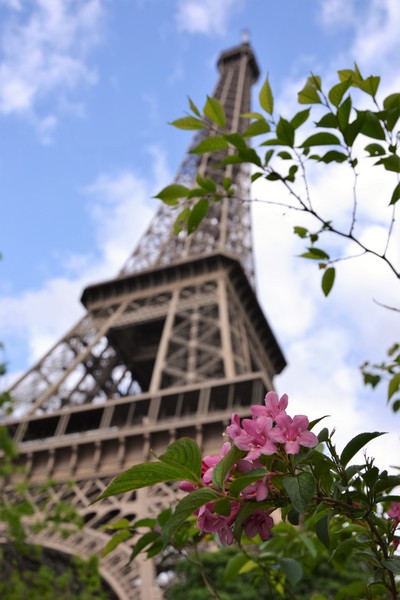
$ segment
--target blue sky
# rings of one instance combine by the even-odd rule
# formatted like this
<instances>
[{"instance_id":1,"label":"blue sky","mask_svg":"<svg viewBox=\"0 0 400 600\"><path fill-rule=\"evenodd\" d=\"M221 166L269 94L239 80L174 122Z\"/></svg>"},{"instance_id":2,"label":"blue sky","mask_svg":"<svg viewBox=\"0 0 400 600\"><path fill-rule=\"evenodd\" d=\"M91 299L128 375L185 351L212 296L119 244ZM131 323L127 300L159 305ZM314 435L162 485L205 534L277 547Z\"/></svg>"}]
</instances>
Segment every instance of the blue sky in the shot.
<instances>
[{"instance_id":1,"label":"blue sky","mask_svg":"<svg viewBox=\"0 0 400 600\"><path fill-rule=\"evenodd\" d=\"M82 315L78 299L85 284L116 275L158 206L152 196L172 180L191 137L166 124L186 111L187 94L200 105L218 79L215 64L220 52L238 43L246 27L263 74L254 95L268 71L280 112L294 113L296 95L311 70L330 82L338 68L351 67L355 59L363 72L381 74L388 92L400 90L399 50L400 4L394 0L229 0L0 0L0 191L1 195L0 338L5 344L11 380L43 354ZM382 429L392 432L385 442L375 442L371 449L385 462L399 452L398 422L386 407L384 391L371 393L363 389L357 367L366 358L380 360L399 329L397 314L378 308L371 299L398 305L398 283L377 260L341 263L336 288L329 299L322 298L317 270L295 258L303 248L291 234L293 217L259 203L255 204L255 245L260 300L288 359L289 367L277 381L278 391L290 393L295 412L314 415L333 414L330 424L338 426L338 443L361 430ZM311 183L314 194L331 202L334 218L343 219L346 212L346 179L318 171ZM384 183L366 179L364 217L360 221L360 234L379 241L386 222L376 203ZM258 185L253 192L260 199L277 191ZM347 249L332 240L332 247L341 255Z\"/></svg>"}]
</instances>

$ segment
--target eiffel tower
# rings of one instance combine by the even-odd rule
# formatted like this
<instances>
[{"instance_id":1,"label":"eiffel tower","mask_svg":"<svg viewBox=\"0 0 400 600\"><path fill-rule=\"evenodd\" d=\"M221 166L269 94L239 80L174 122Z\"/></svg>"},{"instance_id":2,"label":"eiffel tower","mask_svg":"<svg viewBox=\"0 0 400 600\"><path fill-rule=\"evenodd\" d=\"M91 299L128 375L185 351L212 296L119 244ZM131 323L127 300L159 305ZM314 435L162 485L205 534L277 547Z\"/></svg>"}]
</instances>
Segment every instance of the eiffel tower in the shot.
<instances>
[{"instance_id":1,"label":"eiffel tower","mask_svg":"<svg viewBox=\"0 0 400 600\"><path fill-rule=\"evenodd\" d=\"M87 287L81 295L86 314L40 361L18 380L10 391L15 403L17 417L9 418L7 423L16 441L32 487L31 500L39 507L41 495L34 488L50 478L58 482L51 492L51 502L63 501L72 504L84 518L84 529L64 540L55 532L45 531L36 535L33 541L61 554L100 555L109 538L101 526L118 518L153 516L174 502L175 490L166 483L91 505L117 473L150 458L150 450L161 454L169 443L183 436L194 437L206 453L215 453L221 446L221 435L233 411L248 416L250 405L261 401L266 391L273 389L273 377L285 367L285 359L257 300L254 287L250 207L239 199L249 197L249 173L237 164L215 169L210 155L188 155L180 167L176 181L193 187L197 175L232 179L236 187L236 196L213 205L201 226L189 237L171 233L175 216L170 208L162 205L136 248L116 277ZM251 86L260 75L256 60L249 43L244 43L221 54L218 61L219 77L213 96L219 99L225 109L229 131L244 130L248 123L239 115L250 111ZM100 574L120 600L154 600L163 597L157 585L153 562L139 559L128 565L131 547L126 542L100 561Z\"/></svg>"}]
</instances>

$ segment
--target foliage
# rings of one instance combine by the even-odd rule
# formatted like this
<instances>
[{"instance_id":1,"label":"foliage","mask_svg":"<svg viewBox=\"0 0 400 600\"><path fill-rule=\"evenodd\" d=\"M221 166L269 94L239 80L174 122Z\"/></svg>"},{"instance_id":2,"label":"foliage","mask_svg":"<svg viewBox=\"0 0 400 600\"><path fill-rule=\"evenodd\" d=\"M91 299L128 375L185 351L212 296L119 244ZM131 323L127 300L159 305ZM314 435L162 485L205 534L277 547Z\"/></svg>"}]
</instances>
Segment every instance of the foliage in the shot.
<instances>
[{"instance_id":1,"label":"foliage","mask_svg":"<svg viewBox=\"0 0 400 600\"><path fill-rule=\"evenodd\" d=\"M111 596L103 589L98 569L98 559L92 556L87 562L78 557L60 559L60 554L46 551L42 548L27 545L21 553L21 546L17 549L10 544L0 549L0 558L2 565L0 577L0 597L4 600L53 600L57 598L61 600L68 600L72 597L77 600L108 600Z\"/></svg>"},{"instance_id":2,"label":"foliage","mask_svg":"<svg viewBox=\"0 0 400 600\"><path fill-rule=\"evenodd\" d=\"M171 554L172 548L180 551L192 543L195 547L203 540L215 535L223 545L237 544L243 551L228 563L226 574L228 580L240 573L252 571L259 577L264 577L282 597L289 597L307 574L312 572L327 554L333 569L344 576L356 561L359 565L354 580L347 586L345 596L339 591L334 598L397 598L395 574L400 574L400 559L394 554L400 539L396 532L400 521L400 497L392 492L400 483L400 476L392 476L376 467L373 460L366 458L363 463L354 465L349 463L368 442L383 434L379 432L361 433L351 440L339 455L332 441L333 434L324 427L317 436L311 431L321 419L310 424L304 415L289 416L286 411L288 400L286 394L279 399L275 392L267 392L264 406L251 406L252 419L241 419L235 414L225 433L231 440L223 444L219 455L202 457L197 444L189 438L182 438L170 445L157 461L134 466L116 477L99 499L144 487L169 479L182 480L180 488L188 494L178 502L174 511L164 511L155 519L146 519L131 523L124 519L113 525L117 532L104 552L109 552L129 536L136 536L131 559L144 551L149 558L163 552ZM284 523L275 526L270 515L279 510ZM249 550L250 539L256 541L255 549ZM142 474L147 470L148 476L143 482ZM221 598L216 591L211 597Z\"/></svg>"},{"instance_id":3,"label":"foliage","mask_svg":"<svg viewBox=\"0 0 400 600\"><path fill-rule=\"evenodd\" d=\"M361 371L366 385L370 385L374 388L383 380L388 381L387 403L391 405L394 412L400 410L400 344L394 344L388 351L388 362L383 362L376 364L372 364L367 360L361 367Z\"/></svg>"},{"instance_id":4,"label":"foliage","mask_svg":"<svg viewBox=\"0 0 400 600\"><path fill-rule=\"evenodd\" d=\"M195 154L209 154L221 150L229 150L224 159L216 158L215 168L232 164L250 164L253 168L252 182L262 178L285 187L291 199L283 206L313 217L318 224L314 232L303 226L296 226L293 232L306 242L306 248L301 256L316 262L323 272L322 288L325 295L329 294L333 286L335 275L334 264L346 257L331 257L320 243L330 232L352 242L364 254L370 253L382 259L399 279L400 273L387 255L394 222L395 207L400 197L400 167L398 122L400 115L400 93L389 94L380 106L377 99L380 78L375 76L363 78L356 64L354 68L338 71L338 82L325 94L320 77L312 74L298 95L298 103L309 106L288 119L274 114L274 97L267 77L259 93L260 111L241 115L250 122L244 133L228 131L223 107L218 100L208 98L202 113L189 98L189 104L192 115L170 123L179 129L204 130L210 132L191 152ZM381 254L364 244L357 236L359 168L363 163L393 178L393 191L388 199L389 221L386 246ZM314 207L308 182L309 172L314 166L320 164L340 164L353 174L352 209L348 227L341 229ZM219 202L235 193L234 182L227 177L221 184L211 178L197 177L198 187L191 189L178 184L167 186L156 197L171 206L185 209L179 214L176 225L182 228L185 224L189 233L199 226L207 211L203 208L212 202ZM365 109L365 100L361 100L363 108L357 108L351 92L356 90L367 96L371 105ZM262 135L267 138L258 145L258 153L248 143L253 139ZM316 121L311 125L311 115L316 111ZM315 128L315 133L309 134L310 128Z\"/></svg>"},{"instance_id":5,"label":"foliage","mask_svg":"<svg viewBox=\"0 0 400 600\"><path fill-rule=\"evenodd\" d=\"M384 262L399 280L400 272L390 257L389 248L394 226L396 206L400 197L400 165L399 142L400 93L389 94L380 104L377 98L380 81L378 76L363 77L356 63L353 69L338 70L338 81L325 93L319 76L311 74L298 96L299 105L310 105L288 118L275 115L273 93L267 77L259 93L260 111L241 115L250 121L244 133L226 130L226 119L222 105L214 98L212 111L208 97L202 113L189 98L189 106L193 115L173 121L172 125L180 129L202 129L210 134L190 152L197 154L211 154L217 150L226 150L226 158L216 157L214 167L221 167L231 164L247 164L253 168L252 182L263 179L286 189L289 200L285 202L261 200L268 204L278 204L305 217L312 217L317 224L311 230L307 222L294 226L294 233L305 242L306 247L300 256L315 263L322 274L321 285L324 296L329 296L335 283L337 262L369 253ZM220 184L217 179L197 177L198 187L191 189L176 184L163 189L156 197L179 211L175 224L176 233L185 228L189 234L197 229L206 215L211 203L227 199L236 193L234 182L227 177ZM386 199L388 222L385 247L381 253L365 244L357 230L361 202L359 197L360 175L371 172L371 167L378 175L382 175L393 186L390 194ZM353 183L350 189L349 220L347 226L336 225L332 219L329 205L320 210L311 195L309 181L310 173L321 165L336 165L351 173ZM400 379L398 343L389 352L389 361L371 365L367 362L361 367L365 382L373 386L383 379L388 379L388 401L395 412L400 409L399 391ZM332 234L354 246L360 253L347 256L331 256L324 246L324 240ZM265 137L258 145L258 153L248 143L255 137L258 141L261 135ZM355 92L361 96L358 108L355 103Z\"/></svg>"},{"instance_id":6,"label":"foliage","mask_svg":"<svg viewBox=\"0 0 400 600\"><path fill-rule=\"evenodd\" d=\"M255 562L249 571L241 572L240 564L249 564L246 556L241 550L223 547L213 552L201 552L177 561L174 566L174 577L165 588L164 594L167 600L208 600L211 596L202 578L202 571L222 600L249 600L263 598L271 600L280 600L282 597L271 582L265 577L262 569ZM332 598L347 586L358 580L367 582L367 574L360 569L358 563L350 563L348 567L341 569L340 573L334 571L329 563L329 552L304 526L301 530L283 522L276 526L276 533L273 539L265 544L265 548L260 551L267 553L276 553L284 565L289 565L296 543L299 547L304 571L302 579L294 586L287 582L289 597L298 600L309 600L313 598Z\"/></svg>"}]
</instances>

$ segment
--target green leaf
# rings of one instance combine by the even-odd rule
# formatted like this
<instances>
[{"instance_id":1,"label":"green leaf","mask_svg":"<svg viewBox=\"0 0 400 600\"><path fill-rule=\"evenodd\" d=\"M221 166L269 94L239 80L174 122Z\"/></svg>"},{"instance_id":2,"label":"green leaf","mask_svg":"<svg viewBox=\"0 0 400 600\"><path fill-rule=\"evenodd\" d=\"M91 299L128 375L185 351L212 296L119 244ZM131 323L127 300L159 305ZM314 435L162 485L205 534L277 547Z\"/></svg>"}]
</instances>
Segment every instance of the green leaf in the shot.
<instances>
[{"instance_id":1,"label":"green leaf","mask_svg":"<svg viewBox=\"0 0 400 600\"><path fill-rule=\"evenodd\" d=\"M276 138L267 140L266 141L261 143L260 146L271 146L284 145L281 140L280 140Z\"/></svg>"},{"instance_id":2,"label":"green leaf","mask_svg":"<svg viewBox=\"0 0 400 600\"><path fill-rule=\"evenodd\" d=\"M315 492L315 483L312 474L308 472L302 472L295 476L287 476L283 477L283 484L289 496L291 502L296 511L303 515Z\"/></svg>"},{"instance_id":3,"label":"green leaf","mask_svg":"<svg viewBox=\"0 0 400 600\"><path fill-rule=\"evenodd\" d=\"M388 403L392 397L396 392L400 390L400 373L397 373L390 379L388 389Z\"/></svg>"},{"instance_id":4,"label":"green leaf","mask_svg":"<svg viewBox=\"0 0 400 600\"><path fill-rule=\"evenodd\" d=\"M379 85L380 81L380 77L371 75L369 77L358 83L358 87L363 91L368 94L374 98L376 95Z\"/></svg>"},{"instance_id":5,"label":"green leaf","mask_svg":"<svg viewBox=\"0 0 400 600\"><path fill-rule=\"evenodd\" d=\"M214 486L218 489L222 490L225 484L225 480L229 472L239 459L245 456L246 452L238 449L234 444L228 452L218 464L214 467L213 472L212 481Z\"/></svg>"},{"instance_id":6,"label":"green leaf","mask_svg":"<svg viewBox=\"0 0 400 600\"><path fill-rule=\"evenodd\" d=\"M229 134L225 134L224 137L228 142L239 150L245 150L249 147L243 138L243 136L236 132Z\"/></svg>"},{"instance_id":7,"label":"green leaf","mask_svg":"<svg viewBox=\"0 0 400 600\"><path fill-rule=\"evenodd\" d=\"M146 527L153 528L157 521L156 519L150 518L143 518L133 523L135 529L141 528L142 527Z\"/></svg>"},{"instance_id":8,"label":"green leaf","mask_svg":"<svg viewBox=\"0 0 400 600\"><path fill-rule=\"evenodd\" d=\"M204 129L205 125L201 120L191 116L187 116L173 121L169 123L171 125L177 128L184 130L199 130Z\"/></svg>"},{"instance_id":9,"label":"green leaf","mask_svg":"<svg viewBox=\"0 0 400 600\"><path fill-rule=\"evenodd\" d=\"M272 157L274 153L274 151L272 148L265 153L264 165L265 167L269 164L270 160Z\"/></svg>"},{"instance_id":10,"label":"green leaf","mask_svg":"<svg viewBox=\"0 0 400 600\"><path fill-rule=\"evenodd\" d=\"M400 93L390 94L384 101L383 104L387 114L386 119L387 127L389 131L392 131L397 122L400 117Z\"/></svg>"},{"instance_id":11,"label":"green leaf","mask_svg":"<svg viewBox=\"0 0 400 600\"><path fill-rule=\"evenodd\" d=\"M343 69L338 71L338 75L341 82L343 82L350 81L352 86L356 82L360 80L360 78L358 75L359 71L356 72L350 69Z\"/></svg>"},{"instance_id":12,"label":"green leaf","mask_svg":"<svg viewBox=\"0 0 400 600\"><path fill-rule=\"evenodd\" d=\"M322 282L321 283L323 292L326 298L328 296L333 287L335 279L335 270L333 267L329 267L331 268L326 269L322 278Z\"/></svg>"},{"instance_id":13,"label":"green leaf","mask_svg":"<svg viewBox=\"0 0 400 600\"><path fill-rule=\"evenodd\" d=\"M229 190L233 183L231 178L224 178L222 184L224 190L227 191Z\"/></svg>"},{"instance_id":14,"label":"green leaf","mask_svg":"<svg viewBox=\"0 0 400 600\"><path fill-rule=\"evenodd\" d=\"M338 127L338 123L336 115L330 112L326 114L316 123L316 127L332 128L336 129Z\"/></svg>"},{"instance_id":15,"label":"green leaf","mask_svg":"<svg viewBox=\"0 0 400 600\"><path fill-rule=\"evenodd\" d=\"M133 548L130 558L130 562L134 560L140 553L145 548L151 544L156 540L160 538L160 533L153 531L151 531L146 533L138 539Z\"/></svg>"},{"instance_id":16,"label":"green leaf","mask_svg":"<svg viewBox=\"0 0 400 600\"><path fill-rule=\"evenodd\" d=\"M342 452L340 459L342 465L346 466L353 456L366 444L370 441L385 434L385 432L368 432L359 434L352 439L345 447Z\"/></svg>"},{"instance_id":17,"label":"green leaf","mask_svg":"<svg viewBox=\"0 0 400 600\"><path fill-rule=\"evenodd\" d=\"M265 178L269 181L274 181L283 180L283 177L278 173L274 171L270 172Z\"/></svg>"},{"instance_id":18,"label":"green leaf","mask_svg":"<svg viewBox=\"0 0 400 600\"><path fill-rule=\"evenodd\" d=\"M320 443L328 441L329 437L329 431L326 427L322 429L318 435L318 442Z\"/></svg>"},{"instance_id":19,"label":"green leaf","mask_svg":"<svg viewBox=\"0 0 400 600\"><path fill-rule=\"evenodd\" d=\"M234 496L238 497L241 491L253 483L265 477L269 472L265 469L260 467L252 470L248 472L244 475L235 480L230 486L230 493Z\"/></svg>"},{"instance_id":20,"label":"green leaf","mask_svg":"<svg viewBox=\"0 0 400 600\"><path fill-rule=\"evenodd\" d=\"M340 106L337 111L337 118L340 130L343 131L347 126L349 122L352 105L352 101L350 95Z\"/></svg>"},{"instance_id":21,"label":"green leaf","mask_svg":"<svg viewBox=\"0 0 400 600\"><path fill-rule=\"evenodd\" d=\"M288 581L294 586L302 579L303 575L303 570L301 564L296 560L292 558L282 558L284 557L278 559L279 564L282 569L283 570Z\"/></svg>"},{"instance_id":22,"label":"green leaf","mask_svg":"<svg viewBox=\"0 0 400 600\"><path fill-rule=\"evenodd\" d=\"M374 388L378 385L381 380L382 379L380 375L369 373L367 372L363 372L363 380L365 385L371 385L372 388Z\"/></svg>"},{"instance_id":23,"label":"green leaf","mask_svg":"<svg viewBox=\"0 0 400 600\"><path fill-rule=\"evenodd\" d=\"M262 168L262 166L260 158L257 153L253 148L248 148L244 151L245 150L240 150L239 152L239 156L242 161L249 162L261 168Z\"/></svg>"},{"instance_id":24,"label":"green leaf","mask_svg":"<svg viewBox=\"0 0 400 600\"><path fill-rule=\"evenodd\" d=\"M332 150L327 152L324 156L319 157L318 160L319 162L323 162L326 164L333 162L341 163L345 162L348 158L348 156L342 153L335 150Z\"/></svg>"},{"instance_id":25,"label":"green leaf","mask_svg":"<svg viewBox=\"0 0 400 600\"><path fill-rule=\"evenodd\" d=\"M308 233L308 229L305 228L300 226L295 226L294 229L294 233L300 237L301 238L306 238L306 237Z\"/></svg>"},{"instance_id":26,"label":"green leaf","mask_svg":"<svg viewBox=\"0 0 400 600\"><path fill-rule=\"evenodd\" d=\"M374 157L378 156L385 155L386 152L384 148L379 144L375 143L371 143L366 146L365 149L370 155L372 157Z\"/></svg>"},{"instance_id":27,"label":"green leaf","mask_svg":"<svg viewBox=\"0 0 400 600\"><path fill-rule=\"evenodd\" d=\"M388 569L394 573L399 574L400 572L400 557L398 556L393 556L383 560L381 564L387 569Z\"/></svg>"},{"instance_id":28,"label":"green leaf","mask_svg":"<svg viewBox=\"0 0 400 600\"><path fill-rule=\"evenodd\" d=\"M203 110L205 116L206 116L220 127L224 128L226 124L226 118L224 109L221 103L218 99L207 96L207 100Z\"/></svg>"},{"instance_id":29,"label":"green leaf","mask_svg":"<svg viewBox=\"0 0 400 600\"><path fill-rule=\"evenodd\" d=\"M292 155L289 152L285 151L281 151L277 153L277 156L284 160L292 159Z\"/></svg>"},{"instance_id":30,"label":"green leaf","mask_svg":"<svg viewBox=\"0 0 400 600\"><path fill-rule=\"evenodd\" d=\"M301 104L311 104L322 103L318 91L321 86L321 81L318 76L312 75L307 79L306 83L303 88L298 94L298 102Z\"/></svg>"},{"instance_id":31,"label":"green leaf","mask_svg":"<svg viewBox=\"0 0 400 600\"><path fill-rule=\"evenodd\" d=\"M261 113L257 112L250 112L248 113L244 113L240 115L241 117L249 119L264 119L264 117Z\"/></svg>"},{"instance_id":32,"label":"green leaf","mask_svg":"<svg viewBox=\"0 0 400 600\"><path fill-rule=\"evenodd\" d=\"M385 158L380 159L376 164L375 162L376 165L383 164L384 168L389 171L394 172L400 173L400 157L397 155L393 154Z\"/></svg>"},{"instance_id":33,"label":"green leaf","mask_svg":"<svg viewBox=\"0 0 400 600\"><path fill-rule=\"evenodd\" d=\"M280 116L276 129L276 133L282 145L283 144L292 147L294 146L294 137L295 131L292 125L287 120Z\"/></svg>"},{"instance_id":34,"label":"green leaf","mask_svg":"<svg viewBox=\"0 0 400 600\"><path fill-rule=\"evenodd\" d=\"M215 182L210 178L209 177L203 178L199 175L197 175L196 180L200 187L207 192L212 193L216 192L217 187Z\"/></svg>"},{"instance_id":35,"label":"green leaf","mask_svg":"<svg viewBox=\"0 0 400 600\"><path fill-rule=\"evenodd\" d=\"M309 137L302 143L300 147L306 147L322 145L340 145L340 141L338 137L328 132L319 132L321 133L314 134Z\"/></svg>"},{"instance_id":36,"label":"green leaf","mask_svg":"<svg viewBox=\"0 0 400 600\"><path fill-rule=\"evenodd\" d=\"M228 149L228 143L224 136L209 136L204 139L194 148L190 150L190 153L195 154L200 154L222 150Z\"/></svg>"},{"instance_id":37,"label":"green leaf","mask_svg":"<svg viewBox=\"0 0 400 600\"><path fill-rule=\"evenodd\" d=\"M341 588L337 593L334 600L349 600L352 598L359 600L363 598L367 598L366 593L366 583L362 581L356 581L341 587Z\"/></svg>"},{"instance_id":38,"label":"green leaf","mask_svg":"<svg viewBox=\"0 0 400 600\"><path fill-rule=\"evenodd\" d=\"M178 466L184 468L191 473L191 477L189 480L193 482L199 482L202 466L202 456L201 451L197 443L192 438L183 437L170 444L164 453L158 457L161 462L176 467Z\"/></svg>"},{"instance_id":39,"label":"green leaf","mask_svg":"<svg viewBox=\"0 0 400 600\"><path fill-rule=\"evenodd\" d=\"M296 129L302 125L302 124L308 120L310 113L311 108L308 108L295 114L293 118L290 121L291 126L295 129Z\"/></svg>"},{"instance_id":40,"label":"green leaf","mask_svg":"<svg viewBox=\"0 0 400 600\"><path fill-rule=\"evenodd\" d=\"M228 498L224 497L219 500L216 501L213 507L215 513L225 516L229 516L231 512L231 506L230 501Z\"/></svg>"},{"instance_id":41,"label":"green leaf","mask_svg":"<svg viewBox=\"0 0 400 600\"><path fill-rule=\"evenodd\" d=\"M337 108L340 104L344 94L349 88L351 84L351 78L348 79L337 84L332 87L328 94L328 97L331 103Z\"/></svg>"},{"instance_id":42,"label":"green leaf","mask_svg":"<svg viewBox=\"0 0 400 600\"><path fill-rule=\"evenodd\" d=\"M178 184L171 184L159 192L155 197L161 200L165 203L169 205L174 205L178 204L176 199L180 198L187 197L190 191L190 189L182 185Z\"/></svg>"},{"instance_id":43,"label":"green leaf","mask_svg":"<svg viewBox=\"0 0 400 600\"><path fill-rule=\"evenodd\" d=\"M251 182L253 183L258 179L261 177L263 177L263 173L259 172L255 172L257 173L252 174L251 178Z\"/></svg>"},{"instance_id":44,"label":"green leaf","mask_svg":"<svg viewBox=\"0 0 400 600\"><path fill-rule=\"evenodd\" d=\"M302 254L299 256L306 258L316 260L327 260L330 258L328 254L324 251L320 249L313 246L308 248L308 252Z\"/></svg>"},{"instance_id":45,"label":"green leaf","mask_svg":"<svg viewBox=\"0 0 400 600\"><path fill-rule=\"evenodd\" d=\"M230 581L236 578L239 574L242 567L247 563L249 559L243 553L238 553L230 558L227 563L225 568L224 575L224 581Z\"/></svg>"},{"instance_id":46,"label":"green leaf","mask_svg":"<svg viewBox=\"0 0 400 600\"><path fill-rule=\"evenodd\" d=\"M198 484L198 480L193 480L192 472L181 466L177 467L159 462L151 462L136 465L118 475L109 485L96 501L102 499L156 484L161 482L189 480Z\"/></svg>"},{"instance_id":47,"label":"green leaf","mask_svg":"<svg viewBox=\"0 0 400 600\"><path fill-rule=\"evenodd\" d=\"M162 538L160 537L146 550L146 555L148 559L152 558L162 552L164 548L164 544Z\"/></svg>"},{"instance_id":48,"label":"green leaf","mask_svg":"<svg viewBox=\"0 0 400 600\"><path fill-rule=\"evenodd\" d=\"M274 101L272 91L269 83L268 76L260 90L259 97L259 101L261 106L268 114L272 115L274 106Z\"/></svg>"},{"instance_id":49,"label":"green leaf","mask_svg":"<svg viewBox=\"0 0 400 600\"><path fill-rule=\"evenodd\" d=\"M172 510L169 506L168 508L163 510L162 512L157 515L157 522L162 526L168 521L172 514Z\"/></svg>"},{"instance_id":50,"label":"green leaf","mask_svg":"<svg viewBox=\"0 0 400 600\"><path fill-rule=\"evenodd\" d=\"M121 518L114 522L110 523L107 524L101 527L101 529L108 530L116 530L125 529L129 528L130 524L129 520L125 518ZM135 524L136 528L137 524Z\"/></svg>"},{"instance_id":51,"label":"green leaf","mask_svg":"<svg viewBox=\"0 0 400 600\"><path fill-rule=\"evenodd\" d=\"M192 209L188 218L188 232L189 234L196 230L208 212L209 204L208 200L203 198L196 203Z\"/></svg>"},{"instance_id":52,"label":"green leaf","mask_svg":"<svg viewBox=\"0 0 400 600\"><path fill-rule=\"evenodd\" d=\"M326 418L327 418L331 415L324 415L324 416L317 418L311 421L310 422L308 426L308 430L312 430L316 425Z\"/></svg>"},{"instance_id":53,"label":"green leaf","mask_svg":"<svg viewBox=\"0 0 400 600\"><path fill-rule=\"evenodd\" d=\"M393 93L386 97L383 102L383 105L385 109L391 109L396 108L400 109L400 93Z\"/></svg>"},{"instance_id":54,"label":"green leaf","mask_svg":"<svg viewBox=\"0 0 400 600\"><path fill-rule=\"evenodd\" d=\"M365 111L365 116L363 124L361 128L361 133L369 137L382 140L386 140L386 135L378 117L374 113L370 111Z\"/></svg>"},{"instance_id":55,"label":"green leaf","mask_svg":"<svg viewBox=\"0 0 400 600\"><path fill-rule=\"evenodd\" d=\"M201 114L199 110L190 97L188 97L189 105L193 113L197 115L197 116L201 118Z\"/></svg>"},{"instance_id":56,"label":"green leaf","mask_svg":"<svg viewBox=\"0 0 400 600\"><path fill-rule=\"evenodd\" d=\"M189 217L190 215L190 209L189 207L185 207L179 214L174 223L173 228L174 234L177 235L181 232L186 225Z\"/></svg>"},{"instance_id":57,"label":"green leaf","mask_svg":"<svg viewBox=\"0 0 400 600\"><path fill-rule=\"evenodd\" d=\"M365 119L365 112L359 112L357 118L351 123L343 130L343 135L346 142L348 146L352 146L356 138L361 132Z\"/></svg>"},{"instance_id":58,"label":"green leaf","mask_svg":"<svg viewBox=\"0 0 400 600\"><path fill-rule=\"evenodd\" d=\"M132 537L132 533L127 530L122 530L113 536L107 543L105 547L102 552L102 556L104 557L114 550L118 545L122 543L128 539Z\"/></svg>"},{"instance_id":59,"label":"green leaf","mask_svg":"<svg viewBox=\"0 0 400 600\"><path fill-rule=\"evenodd\" d=\"M241 157L237 154L235 155L231 155L226 157L216 165L214 166L216 167L225 166L229 164L242 164L248 162L246 159Z\"/></svg>"},{"instance_id":60,"label":"green leaf","mask_svg":"<svg viewBox=\"0 0 400 600\"><path fill-rule=\"evenodd\" d=\"M198 197L202 197L207 193L205 189L204 191L204 188L192 188L189 193L188 195L188 199L190 199Z\"/></svg>"},{"instance_id":61,"label":"green leaf","mask_svg":"<svg viewBox=\"0 0 400 600\"><path fill-rule=\"evenodd\" d=\"M174 512L166 524L163 529L163 537L166 544L171 536L189 516L202 506L217 499L221 496L215 491L210 488L201 488L190 493L181 500L176 507Z\"/></svg>"},{"instance_id":62,"label":"green leaf","mask_svg":"<svg viewBox=\"0 0 400 600\"><path fill-rule=\"evenodd\" d=\"M300 516L298 512L292 508L293 509L290 509L287 515L288 522L295 526L298 526L300 521Z\"/></svg>"},{"instance_id":63,"label":"green leaf","mask_svg":"<svg viewBox=\"0 0 400 600\"><path fill-rule=\"evenodd\" d=\"M400 183L398 183L395 188L392 195L389 205L393 205L399 200L400 196Z\"/></svg>"},{"instance_id":64,"label":"green leaf","mask_svg":"<svg viewBox=\"0 0 400 600\"><path fill-rule=\"evenodd\" d=\"M269 132L270 131L270 127L267 121L263 119L262 121L261 119L256 121L252 122L243 134L243 137L252 137L264 134Z\"/></svg>"},{"instance_id":65,"label":"green leaf","mask_svg":"<svg viewBox=\"0 0 400 600\"><path fill-rule=\"evenodd\" d=\"M297 166L299 165L293 165L291 166L290 166L288 174L286 178L287 181L293 182L295 181L295 177L299 167Z\"/></svg>"},{"instance_id":66,"label":"green leaf","mask_svg":"<svg viewBox=\"0 0 400 600\"><path fill-rule=\"evenodd\" d=\"M400 486L400 475L397 476L393 475L388 475L386 471L384 476L381 472L381 476L375 487L376 492L391 491L395 487Z\"/></svg>"}]
</instances>

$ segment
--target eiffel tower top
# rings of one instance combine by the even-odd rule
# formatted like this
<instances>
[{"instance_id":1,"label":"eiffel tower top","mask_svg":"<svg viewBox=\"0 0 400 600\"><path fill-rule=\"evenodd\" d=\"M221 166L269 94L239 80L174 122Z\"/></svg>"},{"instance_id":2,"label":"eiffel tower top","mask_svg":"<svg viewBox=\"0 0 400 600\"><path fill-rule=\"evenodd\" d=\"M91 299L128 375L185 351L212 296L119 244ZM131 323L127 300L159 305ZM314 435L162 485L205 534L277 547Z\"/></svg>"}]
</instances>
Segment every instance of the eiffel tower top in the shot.
<instances>
[{"instance_id":1,"label":"eiffel tower top","mask_svg":"<svg viewBox=\"0 0 400 600\"><path fill-rule=\"evenodd\" d=\"M119 275L121 277L191 258L214 253L228 253L234 258L240 261L251 283L253 283L254 271L252 249L250 207L243 199L249 198L249 172L241 165L227 165L222 168L215 168L217 156L188 154L183 161L176 176L176 181L190 187L197 187L196 175L209 176L218 181L228 176L236 185L236 196L211 205L209 211L200 228L189 237L183 232L176 237L172 228L176 216L173 210L165 205L161 206L132 254L125 263ZM246 40L242 44L226 51L221 54L217 63L220 75L213 96L219 100L224 108L226 116L226 130L243 132L249 122L240 115L250 112L251 98L251 88L259 76L259 69L252 49ZM197 144L205 134L203 129L195 138L192 147Z\"/></svg>"}]
</instances>

